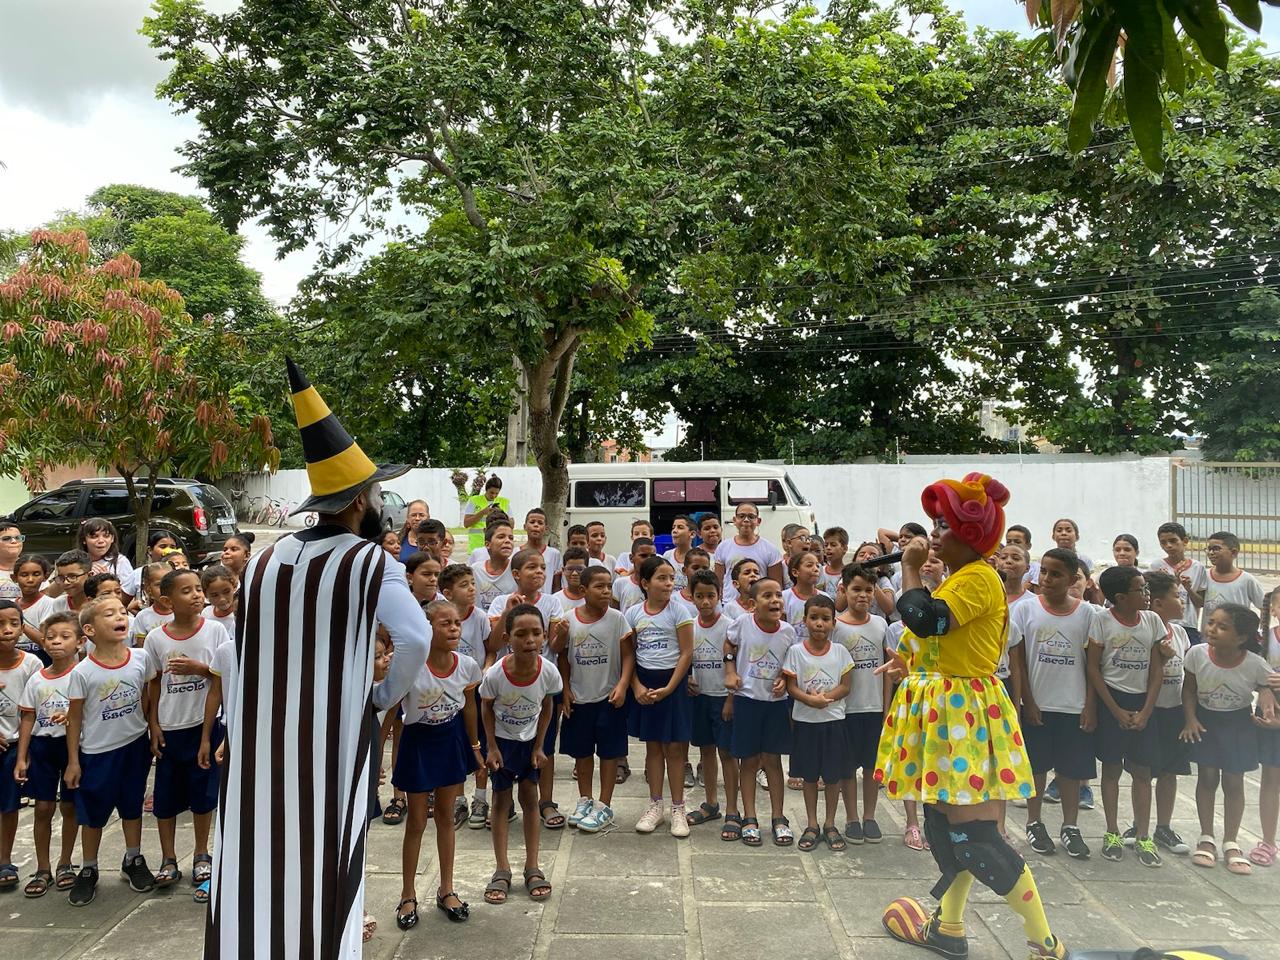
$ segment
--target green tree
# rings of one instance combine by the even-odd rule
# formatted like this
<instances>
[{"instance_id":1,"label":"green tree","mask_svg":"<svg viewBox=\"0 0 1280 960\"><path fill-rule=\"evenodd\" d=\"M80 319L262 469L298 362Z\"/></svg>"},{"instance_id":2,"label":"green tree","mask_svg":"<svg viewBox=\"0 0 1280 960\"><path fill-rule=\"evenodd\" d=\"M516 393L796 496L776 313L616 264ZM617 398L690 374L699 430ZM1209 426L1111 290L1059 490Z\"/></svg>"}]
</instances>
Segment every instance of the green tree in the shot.
<instances>
[{"instance_id":1,"label":"green tree","mask_svg":"<svg viewBox=\"0 0 1280 960\"><path fill-rule=\"evenodd\" d=\"M1280 297L1269 290L1254 292L1237 309L1238 324L1230 329L1224 349L1208 366L1196 410L1196 426L1203 434L1202 451L1207 460L1280 461L1280 354Z\"/></svg>"},{"instance_id":2,"label":"green tree","mask_svg":"<svg viewBox=\"0 0 1280 960\"><path fill-rule=\"evenodd\" d=\"M274 469L278 460L268 417L252 413L253 400L229 374L244 345L206 318L194 319L185 311L181 296L162 282L141 279L139 265L125 254L94 266L86 233L37 230L31 235L29 252L23 264L0 285L0 473L20 473L29 484L38 487L49 468L69 462L88 462L124 477L137 523L136 561L143 561L156 477L165 469L210 476Z\"/></svg>"}]
</instances>

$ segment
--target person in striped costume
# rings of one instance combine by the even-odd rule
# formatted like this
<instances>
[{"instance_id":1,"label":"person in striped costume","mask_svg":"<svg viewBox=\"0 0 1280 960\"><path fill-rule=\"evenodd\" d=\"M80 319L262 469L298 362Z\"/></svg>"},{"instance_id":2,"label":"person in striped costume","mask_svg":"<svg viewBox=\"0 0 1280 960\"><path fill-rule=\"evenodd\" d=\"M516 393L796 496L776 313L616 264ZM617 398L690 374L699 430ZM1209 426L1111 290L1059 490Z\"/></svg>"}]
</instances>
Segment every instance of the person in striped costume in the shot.
<instances>
[{"instance_id":1,"label":"person in striped costume","mask_svg":"<svg viewBox=\"0 0 1280 960\"><path fill-rule=\"evenodd\" d=\"M222 675L228 727L204 951L206 960L263 956L321 960L361 956L366 829L377 766L372 757L374 710L393 706L407 693L428 653L430 627L410 591L403 566L372 542L381 530L381 481L405 474L407 466L376 466L360 449L291 359L288 371L312 494L297 510L318 513L318 525L286 537L252 557L245 570L235 619L234 656ZM384 680L372 681L375 631L378 622L392 635L397 653Z\"/></svg>"}]
</instances>

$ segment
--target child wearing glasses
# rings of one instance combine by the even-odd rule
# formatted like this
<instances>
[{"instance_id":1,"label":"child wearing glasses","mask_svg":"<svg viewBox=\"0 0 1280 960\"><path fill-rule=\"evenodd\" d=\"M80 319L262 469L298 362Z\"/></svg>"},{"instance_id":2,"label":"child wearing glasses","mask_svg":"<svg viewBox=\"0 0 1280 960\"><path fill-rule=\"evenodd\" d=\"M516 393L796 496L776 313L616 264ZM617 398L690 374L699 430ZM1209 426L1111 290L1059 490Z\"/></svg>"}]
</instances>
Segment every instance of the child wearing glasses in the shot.
<instances>
[{"instance_id":1,"label":"child wearing glasses","mask_svg":"<svg viewBox=\"0 0 1280 960\"><path fill-rule=\"evenodd\" d=\"M736 506L733 520L738 532L734 537L721 541L715 553L715 571L725 585L724 602L727 604L738 597L737 586L725 577L741 560L750 559L758 564L761 577L766 577L780 584L782 580L782 554L778 547L758 535L760 517L757 505L745 502Z\"/></svg>"}]
</instances>

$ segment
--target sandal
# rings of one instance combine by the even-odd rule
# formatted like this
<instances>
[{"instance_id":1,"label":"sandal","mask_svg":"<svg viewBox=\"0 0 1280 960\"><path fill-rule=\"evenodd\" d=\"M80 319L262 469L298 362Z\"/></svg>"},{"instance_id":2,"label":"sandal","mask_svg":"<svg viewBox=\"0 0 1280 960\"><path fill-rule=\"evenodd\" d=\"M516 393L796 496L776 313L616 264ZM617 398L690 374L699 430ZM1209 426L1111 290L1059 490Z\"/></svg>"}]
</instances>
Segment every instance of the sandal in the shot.
<instances>
[{"instance_id":1,"label":"sandal","mask_svg":"<svg viewBox=\"0 0 1280 960\"><path fill-rule=\"evenodd\" d=\"M741 822L741 840L745 845L753 847L758 847L762 845L762 840L757 818L750 817L744 818Z\"/></svg>"},{"instance_id":2,"label":"sandal","mask_svg":"<svg viewBox=\"0 0 1280 960\"><path fill-rule=\"evenodd\" d=\"M923 851L925 847L923 834L919 826L912 825L907 827L904 836L904 844L909 848L916 851Z\"/></svg>"},{"instance_id":3,"label":"sandal","mask_svg":"<svg viewBox=\"0 0 1280 960\"><path fill-rule=\"evenodd\" d=\"M496 870L484 890L483 896L487 903L497 905L502 904L507 901L511 885L512 873L508 870Z\"/></svg>"},{"instance_id":4,"label":"sandal","mask_svg":"<svg viewBox=\"0 0 1280 960\"><path fill-rule=\"evenodd\" d=\"M1256 865L1264 867L1269 867L1274 864L1278 853L1277 846L1261 841L1249 853L1249 860Z\"/></svg>"},{"instance_id":5,"label":"sandal","mask_svg":"<svg viewBox=\"0 0 1280 960\"><path fill-rule=\"evenodd\" d=\"M1200 835L1197 843L1197 847L1191 856L1191 860L1194 865L1205 868L1211 868L1216 865L1217 857L1216 843L1212 835ZM1200 848L1206 845L1210 848L1206 850Z\"/></svg>"},{"instance_id":6,"label":"sandal","mask_svg":"<svg viewBox=\"0 0 1280 960\"><path fill-rule=\"evenodd\" d=\"M384 824L393 825L400 825L403 821L407 805L406 806L405 800L399 797L393 797L382 814L382 820Z\"/></svg>"},{"instance_id":7,"label":"sandal","mask_svg":"<svg viewBox=\"0 0 1280 960\"><path fill-rule=\"evenodd\" d=\"M59 864L55 870L54 886L57 891L62 892L68 891L74 885L78 871L74 864Z\"/></svg>"},{"instance_id":8,"label":"sandal","mask_svg":"<svg viewBox=\"0 0 1280 960\"><path fill-rule=\"evenodd\" d=\"M19 876L16 865L12 863L0 864L0 889L8 889L16 886L19 880Z\"/></svg>"},{"instance_id":9,"label":"sandal","mask_svg":"<svg viewBox=\"0 0 1280 960\"><path fill-rule=\"evenodd\" d=\"M1249 861L1244 855L1242 850L1238 843L1233 841L1223 844L1222 851L1227 868L1231 873L1243 876L1252 874L1252 866Z\"/></svg>"},{"instance_id":10,"label":"sandal","mask_svg":"<svg viewBox=\"0 0 1280 960\"><path fill-rule=\"evenodd\" d=\"M399 929L406 931L411 929L416 926L419 920L417 909L418 901L414 898L405 898L400 901L397 907L396 922ZM412 904L410 912L406 914L401 912L406 904Z\"/></svg>"},{"instance_id":11,"label":"sandal","mask_svg":"<svg viewBox=\"0 0 1280 960\"><path fill-rule=\"evenodd\" d=\"M827 827L824 831L824 839L829 850L834 851L843 851L846 847L846 841L838 829L833 826Z\"/></svg>"},{"instance_id":12,"label":"sandal","mask_svg":"<svg viewBox=\"0 0 1280 960\"><path fill-rule=\"evenodd\" d=\"M773 841L776 846L789 846L794 842L795 838L794 832L791 830L788 819L784 816L771 819L771 828L773 836Z\"/></svg>"},{"instance_id":13,"label":"sandal","mask_svg":"<svg viewBox=\"0 0 1280 960\"><path fill-rule=\"evenodd\" d=\"M37 870L25 886L23 892L25 897L33 899L43 897L48 891L53 879L52 874L46 870Z\"/></svg>"},{"instance_id":14,"label":"sandal","mask_svg":"<svg viewBox=\"0 0 1280 960\"><path fill-rule=\"evenodd\" d=\"M544 901L550 897L553 888L539 868L524 869L524 883L528 894L534 901Z\"/></svg>"},{"instance_id":15,"label":"sandal","mask_svg":"<svg viewBox=\"0 0 1280 960\"><path fill-rule=\"evenodd\" d=\"M625 784L631 775L631 770L628 764L625 762L619 765L615 778L616 785Z\"/></svg>"},{"instance_id":16,"label":"sandal","mask_svg":"<svg viewBox=\"0 0 1280 960\"><path fill-rule=\"evenodd\" d=\"M362 934L362 942L366 943L372 939L376 932L377 928L377 921L371 914L363 913Z\"/></svg>"},{"instance_id":17,"label":"sandal","mask_svg":"<svg viewBox=\"0 0 1280 960\"><path fill-rule=\"evenodd\" d=\"M182 878L182 873L177 864L176 860L172 858L164 858L155 876L155 887L160 888L170 887Z\"/></svg>"},{"instance_id":18,"label":"sandal","mask_svg":"<svg viewBox=\"0 0 1280 960\"><path fill-rule=\"evenodd\" d=\"M805 827L801 834L797 844L798 848L803 851L812 851L817 847L820 835L819 830L815 827Z\"/></svg>"},{"instance_id":19,"label":"sandal","mask_svg":"<svg viewBox=\"0 0 1280 960\"><path fill-rule=\"evenodd\" d=\"M192 885L197 886L210 881L212 876L212 856L206 853L194 855L192 863Z\"/></svg>"},{"instance_id":20,"label":"sandal","mask_svg":"<svg viewBox=\"0 0 1280 960\"><path fill-rule=\"evenodd\" d=\"M210 880L205 880L197 885L194 890L192 896L193 901L198 904L208 904L210 899ZM366 923L368 922L368 918L366 914ZM370 932L369 936L373 935Z\"/></svg>"},{"instance_id":21,"label":"sandal","mask_svg":"<svg viewBox=\"0 0 1280 960\"><path fill-rule=\"evenodd\" d=\"M743 821L740 815L735 813L727 813L724 818L725 822L720 831L720 840L727 842L732 842L740 840L742 836Z\"/></svg>"},{"instance_id":22,"label":"sandal","mask_svg":"<svg viewBox=\"0 0 1280 960\"><path fill-rule=\"evenodd\" d=\"M543 826L547 829L554 830L558 830L564 828L567 819L559 812L558 805L552 801L543 801L539 803L539 814L542 819ZM555 812L548 816L546 811L549 809Z\"/></svg>"},{"instance_id":23,"label":"sandal","mask_svg":"<svg viewBox=\"0 0 1280 960\"><path fill-rule=\"evenodd\" d=\"M720 819L721 817L720 809L718 804L710 804L704 801L693 811L687 814L687 820L690 825L699 825L708 822Z\"/></svg>"},{"instance_id":24,"label":"sandal","mask_svg":"<svg viewBox=\"0 0 1280 960\"><path fill-rule=\"evenodd\" d=\"M793 790L803 790L804 781L798 777L789 777L786 781L787 788Z\"/></svg>"}]
</instances>

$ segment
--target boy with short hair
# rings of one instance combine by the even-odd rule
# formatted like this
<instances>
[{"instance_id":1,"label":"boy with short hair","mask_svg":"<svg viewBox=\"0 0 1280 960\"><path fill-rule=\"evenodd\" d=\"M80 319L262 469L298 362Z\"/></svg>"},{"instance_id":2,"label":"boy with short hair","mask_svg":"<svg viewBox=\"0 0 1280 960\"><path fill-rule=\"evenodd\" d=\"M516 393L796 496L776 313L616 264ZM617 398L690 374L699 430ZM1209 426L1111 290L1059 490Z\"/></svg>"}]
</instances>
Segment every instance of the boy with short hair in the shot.
<instances>
[{"instance_id":1,"label":"boy with short hair","mask_svg":"<svg viewBox=\"0 0 1280 960\"><path fill-rule=\"evenodd\" d=\"M1005 535L1005 543L1019 546L1031 557L1031 533L1027 527L1015 524L1007 528ZM1033 592L1038 592L1037 588L1039 568L1039 560L1033 558L1029 560L1027 572L1023 578Z\"/></svg>"},{"instance_id":2,"label":"boy with short hair","mask_svg":"<svg viewBox=\"0 0 1280 960\"><path fill-rule=\"evenodd\" d=\"M1132 777L1131 804L1137 838L1135 846L1142 865L1155 868L1163 865L1149 832L1151 808L1151 768L1159 762L1157 732L1151 720L1163 679L1161 645L1169 633L1158 615L1149 610L1144 578L1135 566L1114 566L1103 571L1098 582L1111 608L1096 611L1090 632L1087 658L1089 681L1101 705L1094 753L1102 763L1102 793L1106 825L1101 856L1117 861L1123 858L1124 846L1118 823L1119 780L1122 770L1128 769Z\"/></svg>"},{"instance_id":3,"label":"boy with short hair","mask_svg":"<svg viewBox=\"0 0 1280 960\"><path fill-rule=\"evenodd\" d=\"M712 559L710 555L700 547L693 547L684 554L684 565L682 573L685 581L685 587L677 594L688 606L696 606L689 585L695 573L704 570L711 570ZM717 601L717 611L722 609L723 604Z\"/></svg>"},{"instance_id":4,"label":"boy with short hair","mask_svg":"<svg viewBox=\"0 0 1280 960\"><path fill-rule=\"evenodd\" d=\"M1200 642L1198 613L1204 602L1204 595L1208 582L1208 574L1203 564L1185 555L1190 540L1184 526L1176 522L1165 522L1157 530L1159 544L1166 555L1151 565L1151 570L1169 573L1178 584L1178 592L1183 605L1183 612L1177 620L1192 644Z\"/></svg>"},{"instance_id":5,"label":"boy with short hair","mask_svg":"<svg viewBox=\"0 0 1280 960\"><path fill-rule=\"evenodd\" d=\"M148 696L148 685L157 673L146 652L129 647L129 621L124 605L115 597L88 602L79 613L83 635L96 646L93 654L73 667L68 684L67 746L68 758L64 781L76 794L76 814L81 825L82 867L69 893L69 904L82 907L94 901L99 876L98 856L103 830L113 812L118 812L127 847L120 872L135 892L149 892L156 883L141 853L141 818L143 797L152 759L148 731L153 706Z\"/></svg>"},{"instance_id":6,"label":"boy with short hair","mask_svg":"<svg viewBox=\"0 0 1280 960\"><path fill-rule=\"evenodd\" d=\"M415 537L418 551L426 553L433 557L443 566L443 550L447 529L442 521L434 518L430 518L420 521L415 531Z\"/></svg>"},{"instance_id":7,"label":"boy with short hair","mask_svg":"<svg viewBox=\"0 0 1280 960\"><path fill-rule=\"evenodd\" d=\"M603 566L610 571L611 575L616 571L616 559L604 551L607 543L607 531L604 523L600 521L592 521L586 525L587 545L589 553L589 564Z\"/></svg>"},{"instance_id":8,"label":"boy with short hair","mask_svg":"<svg viewBox=\"0 0 1280 960\"><path fill-rule=\"evenodd\" d=\"M629 539L633 542L639 538L647 538L651 540L655 537L653 526L648 520L636 519L631 524ZM617 559L617 567L614 572L618 575L631 573L637 565L629 555L619 555ZM672 563L673 569L679 571L679 564Z\"/></svg>"},{"instance_id":9,"label":"boy with short hair","mask_svg":"<svg viewBox=\"0 0 1280 960\"><path fill-rule=\"evenodd\" d=\"M783 526L780 537L781 548L783 554L784 590L792 586L788 565L791 559L807 551L809 536L808 528L800 524L790 523Z\"/></svg>"},{"instance_id":10,"label":"boy with short hair","mask_svg":"<svg viewBox=\"0 0 1280 960\"><path fill-rule=\"evenodd\" d=\"M823 557L824 563L820 572L818 587L821 591L834 598L839 609L844 609L841 598L844 592L843 585L843 574L849 543L849 535L843 527L833 526L823 531Z\"/></svg>"},{"instance_id":11,"label":"boy with short hair","mask_svg":"<svg viewBox=\"0 0 1280 960\"><path fill-rule=\"evenodd\" d=\"M722 540L723 533L721 521L715 513L708 513L699 520L698 529L701 547L713 558Z\"/></svg>"},{"instance_id":12,"label":"boy with short hair","mask_svg":"<svg viewBox=\"0 0 1280 960\"><path fill-rule=\"evenodd\" d=\"M472 564L471 568L477 589L476 604L487 611L494 600L500 595L513 593L517 590L511 567L511 559L514 549L514 535L510 523L504 521L486 527L484 534L488 556L485 560Z\"/></svg>"},{"instance_id":13,"label":"boy with short hair","mask_svg":"<svg viewBox=\"0 0 1280 960\"><path fill-rule=\"evenodd\" d=\"M78 619L74 614L64 612L49 616L42 624L43 634L42 645L51 663L28 679L21 695L20 706L22 712L15 777L35 801L33 835L37 864L37 870L24 888L24 895L30 898L42 897L51 886L60 891L68 891L77 876L71 862L78 830L73 792L61 782L67 766L66 720L69 706L68 689L70 673L78 661L81 643ZM51 861L52 821L56 809L62 812L62 827L60 856L55 868Z\"/></svg>"},{"instance_id":14,"label":"boy with short hair","mask_svg":"<svg viewBox=\"0 0 1280 960\"><path fill-rule=\"evenodd\" d=\"M732 752L733 697L729 696L724 681L725 643L731 620L720 612L721 588L719 578L708 568L691 573L689 584L693 603L698 615L694 623L694 647L688 683L689 693L694 696L691 745L700 749L698 773L705 790L705 801L687 816L690 826L720 819L721 813L717 797L717 759L722 767L726 799L722 839L735 840L741 837L742 818L738 812L738 766Z\"/></svg>"},{"instance_id":15,"label":"boy with short hair","mask_svg":"<svg viewBox=\"0 0 1280 960\"><path fill-rule=\"evenodd\" d=\"M451 563L440 573L439 586L445 599L454 605L461 621L461 634L457 653L470 657L484 668L488 657L487 649L491 626L487 613L476 605L476 587L472 569L465 564ZM469 829L480 829L486 826L490 811L488 795L488 770L482 766L474 774L475 787L468 813L467 822Z\"/></svg>"},{"instance_id":16,"label":"boy with short hair","mask_svg":"<svg viewBox=\"0 0 1280 960\"><path fill-rule=\"evenodd\" d=\"M55 582L64 588L64 592L54 599L49 609L49 614L67 611L77 614L86 604L85 584L92 572L93 561L85 551L74 549L65 552L59 556L55 562Z\"/></svg>"},{"instance_id":17,"label":"boy with short hair","mask_svg":"<svg viewBox=\"0 0 1280 960\"><path fill-rule=\"evenodd\" d=\"M1240 542L1237 536L1227 531L1219 531L1210 536L1206 544L1206 554L1212 567L1208 574L1204 594L1201 625L1202 629L1215 609L1225 603L1236 603L1257 611L1262 607L1264 591L1256 578L1234 565L1240 550Z\"/></svg>"},{"instance_id":18,"label":"boy with short hair","mask_svg":"<svg viewBox=\"0 0 1280 960\"><path fill-rule=\"evenodd\" d=\"M12 861L13 847L17 831L20 791L15 775L18 753L20 702L24 688L31 677L39 672L43 665L38 657L19 648L19 642L24 637L22 612L15 600L0 600L0 889L12 888L19 882L18 872Z\"/></svg>"},{"instance_id":19,"label":"boy with short hair","mask_svg":"<svg viewBox=\"0 0 1280 960\"><path fill-rule=\"evenodd\" d=\"M673 546L662 555L670 562L675 572L677 592L684 591L687 585L687 578L684 568L687 555L693 547L694 528L692 519L686 515L676 515L672 522L671 531Z\"/></svg>"},{"instance_id":20,"label":"boy with short hair","mask_svg":"<svg viewBox=\"0 0 1280 960\"><path fill-rule=\"evenodd\" d=\"M627 576L619 576L612 584L613 606L624 613L634 605L643 601L645 595L639 584L639 570L645 559L656 554L656 548L652 539L645 537L637 537L632 543L630 556L629 572Z\"/></svg>"},{"instance_id":21,"label":"boy with short hair","mask_svg":"<svg viewBox=\"0 0 1280 960\"><path fill-rule=\"evenodd\" d=\"M564 551L562 573L562 588L554 594L554 598L558 601L565 616L585 602L585 593L581 584L581 576L587 570L589 556L585 547L569 547Z\"/></svg>"},{"instance_id":22,"label":"boy with short hair","mask_svg":"<svg viewBox=\"0 0 1280 960\"><path fill-rule=\"evenodd\" d=\"M752 613L751 588L754 583L761 578L761 569L759 563L753 559L745 558L736 563L731 572L731 577L736 589L737 594L733 600L722 600L722 612L733 621Z\"/></svg>"},{"instance_id":23,"label":"boy with short hair","mask_svg":"<svg viewBox=\"0 0 1280 960\"><path fill-rule=\"evenodd\" d=\"M527 512L525 520L525 529L527 537L525 549L534 549L541 553L546 567L546 580L549 592L554 593L561 589L563 562L561 552L558 548L548 545L547 515L541 507L534 507Z\"/></svg>"},{"instance_id":24,"label":"boy with short hair","mask_svg":"<svg viewBox=\"0 0 1280 960\"><path fill-rule=\"evenodd\" d=\"M588 539L586 527L580 524L576 524L569 527L566 532L566 548L581 547L584 551L588 549Z\"/></svg>"}]
</instances>

